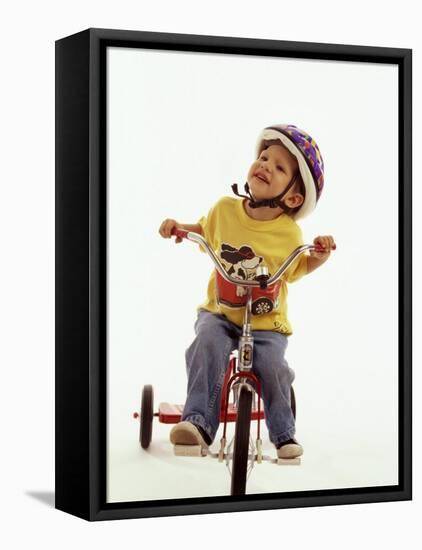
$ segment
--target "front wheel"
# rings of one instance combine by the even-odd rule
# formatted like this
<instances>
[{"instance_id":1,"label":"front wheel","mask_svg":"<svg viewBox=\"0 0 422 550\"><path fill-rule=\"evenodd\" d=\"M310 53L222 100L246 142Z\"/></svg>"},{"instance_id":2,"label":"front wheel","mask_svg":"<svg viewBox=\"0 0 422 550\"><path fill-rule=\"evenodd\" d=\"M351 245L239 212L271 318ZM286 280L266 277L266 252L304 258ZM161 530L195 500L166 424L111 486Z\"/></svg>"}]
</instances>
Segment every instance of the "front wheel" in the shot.
<instances>
[{"instance_id":1,"label":"front wheel","mask_svg":"<svg viewBox=\"0 0 422 550\"><path fill-rule=\"evenodd\" d=\"M252 389L244 383L241 387L239 394L237 415L235 429L233 459L231 485L231 495L244 495L246 490L247 471L249 454L250 425L251 421L252 395Z\"/></svg>"},{"instance_id":2,"label":"front wheel","mask_svg":"<svg viewBox=\"0 0 422 550\"><path fill-rule=\"evenodd\" d=\"M143 388L141 400L140 423L140 432L139 437L141 445L143 449L147 449L150 444L152 436L153 412L153 389L152 385L145 385Z\"/></svg>"},{"instance_id":3,"label":"front wheel","mask_svg":"<svg viewBox=\"0 0 422 550\"><path fill-rule=\"evenodd\" d=\"M252 303L251 310L254 316L255 315L260 315L262 314L271 312L273 308L273 303L270 299L265 297L261 297Z\"/></svg>"}]
</instances>

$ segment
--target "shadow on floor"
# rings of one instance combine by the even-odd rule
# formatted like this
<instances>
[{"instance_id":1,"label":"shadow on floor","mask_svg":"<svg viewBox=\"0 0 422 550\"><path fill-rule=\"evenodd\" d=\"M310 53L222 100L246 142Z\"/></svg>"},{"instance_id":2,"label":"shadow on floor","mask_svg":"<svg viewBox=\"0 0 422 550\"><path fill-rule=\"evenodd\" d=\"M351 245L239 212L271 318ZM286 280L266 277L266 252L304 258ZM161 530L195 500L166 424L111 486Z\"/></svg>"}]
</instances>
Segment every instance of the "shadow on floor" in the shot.
<instances>
[{"instance_id":1,"label":"shadow on floor","mask_svg":"<svg viewBox=\"0 0 422 550\"><path fill-rule=\"evenodd\" d=\"M54 508L55 504L55 493L50 491L51 492L45 491L26 491L26 495L33 498L50 507Z\"/></svg>"}]
</instances>

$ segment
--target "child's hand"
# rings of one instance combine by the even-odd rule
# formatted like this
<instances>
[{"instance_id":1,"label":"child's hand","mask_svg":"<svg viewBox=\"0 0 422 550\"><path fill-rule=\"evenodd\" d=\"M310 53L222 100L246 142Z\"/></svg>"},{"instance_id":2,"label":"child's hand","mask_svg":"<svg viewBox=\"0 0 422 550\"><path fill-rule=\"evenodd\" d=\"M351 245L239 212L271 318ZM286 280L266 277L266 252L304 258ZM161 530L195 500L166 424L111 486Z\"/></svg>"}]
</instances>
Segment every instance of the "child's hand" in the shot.
<instances>
[{"instance_id":1,"label":"child's hand","mask_svg":"<svg viewBox=\"0 0 422 550\"><path fill-rule=\"evenodd\" d=\"M325 251L313 251L315 250L310 251L310 256L319 260L327 260L331 252L336 246L333 238L330 234L329 236L319 236L315 238L313 242L315 246L322 247Z\"/></svg>"},{"instance_id":2,"label":"child's hand","mask_svg":"<svg viewBox=\"0 0 422 550\"><path fill-rule=\"evenodd\" d=\"M183 228L181 224L179 224L176 220L172 219L165 219L162 223L159 229L159 234L164 238L169 238L172 236L171 233L174 227L175 228ZM183 239L179 237L176 237L175 242L178 243L182 242Z\"/></svg>"}]
</instances>

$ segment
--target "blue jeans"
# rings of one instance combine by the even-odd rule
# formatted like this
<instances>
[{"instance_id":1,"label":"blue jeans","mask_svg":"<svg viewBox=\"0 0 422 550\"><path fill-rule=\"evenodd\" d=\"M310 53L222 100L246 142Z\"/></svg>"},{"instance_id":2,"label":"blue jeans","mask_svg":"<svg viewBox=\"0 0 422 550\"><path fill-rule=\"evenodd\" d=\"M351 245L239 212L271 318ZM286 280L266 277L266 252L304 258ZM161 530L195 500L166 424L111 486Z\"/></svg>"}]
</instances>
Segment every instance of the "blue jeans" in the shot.
<instances>
[{"instance_id":1,"label":"blue jeans","mask_svg":"<svg viewBox=\"0 0 422 550\"><path fill-rule=\"evenodd\" d=\"M186 420L198 425L214 440L219 424L222 388L231 352L238 347L238 339L241 334L242 329L228 320L224 315L214 313L201 309L194 326L196 335L195 339L186 351L186 366L188 378L187 396L181 420ZM271 442L277 446L284 441L291 439L295 433L295 422L291 408L290 396L291 384L294 379L294 372L288 365L284 357L288 337L278 332L258 330L253 332L254 341L253 372L259 377L261 384L261 393L264 404L265 418Z\"/></svg>"}]
</instances>

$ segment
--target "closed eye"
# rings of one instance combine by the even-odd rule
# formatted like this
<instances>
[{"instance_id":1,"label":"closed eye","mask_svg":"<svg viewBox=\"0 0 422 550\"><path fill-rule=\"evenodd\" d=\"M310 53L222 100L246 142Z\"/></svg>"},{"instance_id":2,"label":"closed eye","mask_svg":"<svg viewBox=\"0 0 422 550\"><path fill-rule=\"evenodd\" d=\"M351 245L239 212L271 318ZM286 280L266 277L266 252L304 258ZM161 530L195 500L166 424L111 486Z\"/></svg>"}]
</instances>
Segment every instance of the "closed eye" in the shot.
<instances>
[{"instance_id":1,"label":"closed eye","mask_svg":"<svg viewBox=\"0 0 422 550\"><path fill-rule=\"evenodd\" d=\"M261 154L260 159L261 160L267 160L267 156L263 154ZM282 171L285 172L284 168L282 166L278 165L277 164L277 169Z\"/></svg>"}]
</instances>

